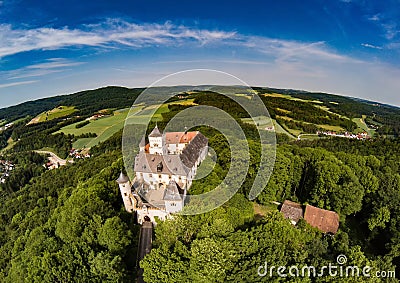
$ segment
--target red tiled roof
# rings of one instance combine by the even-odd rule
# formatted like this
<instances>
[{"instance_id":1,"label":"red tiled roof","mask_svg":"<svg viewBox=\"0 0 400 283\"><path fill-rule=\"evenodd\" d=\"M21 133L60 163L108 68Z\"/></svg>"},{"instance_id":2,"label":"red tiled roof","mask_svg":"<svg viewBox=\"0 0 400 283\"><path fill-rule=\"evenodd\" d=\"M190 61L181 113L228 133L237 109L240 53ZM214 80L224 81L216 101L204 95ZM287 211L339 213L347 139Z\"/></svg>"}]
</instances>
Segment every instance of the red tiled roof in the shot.
<instances>
[{"instance_id":1,"label":"red tiled roof","mask_svg":"<svg viewBox=\"0 0 400 283\"><path fill-rule=\"evenodd\" d=\"M339 215L335 212L318 208L310 205L306 205L304 216L305 221L312 226L317 228L323 232L327 233L331 233L335 234L337 232L339 225Z\"/></svg>"},{"instance_id":2,"label":"red tiled roof","mask_svg":"<svg viewBox=\"0 0 400 283\"><path fill-rule=\"evenodd\" d=\"M191 141L197 134L199 132L167 132L166 135L166 143L169 144L187 143Z\"/></svg>"}]
</instances>

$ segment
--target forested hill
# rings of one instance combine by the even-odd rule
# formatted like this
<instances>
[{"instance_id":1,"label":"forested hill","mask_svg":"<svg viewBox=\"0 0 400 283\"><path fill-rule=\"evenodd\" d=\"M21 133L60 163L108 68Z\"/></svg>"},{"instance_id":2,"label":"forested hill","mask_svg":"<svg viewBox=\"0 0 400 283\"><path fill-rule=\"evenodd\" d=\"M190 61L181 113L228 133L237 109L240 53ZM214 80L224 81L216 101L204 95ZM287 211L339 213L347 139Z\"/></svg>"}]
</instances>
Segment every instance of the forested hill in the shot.
<instances>
[{"instance_id":1,"label":"forested hill","mask_svg":"<svg viewBox=\"0 0 400 283\"><path fill-rule=\"evenodd\" d=\"M305 100L319 102L324 106L339 114L352 118L362 117L363 115L368 117L367 122L378 125L385 125L386 132L388 132L388 128L395 129L394 132L399 133L400 117L400 108L395 106L356 98L337 95L333 94L286 89L262 88L255 87L254 89L258 91L258 93L264 93L269 94L278 93Z\"/></svg>"},{"instance_id":2,"label":"forested hill","mask_svg":"<svg viewBox=\"0 0 400 283\"><path fill-rule=\"evenodd\" d=\"M240 105L212 89L181 93L164 105L151 117L150 130L157 124L162 130L178 113L195 105L215 106L231 115L242 128L247 140L251 158L244 182L237 193L225 204L212 211L200 215L178 216L156 225L152 251L140 262L145 282L282 282L282 278L275 274L269 277L262 277L256 272L265 264L277 266L326 266L336 263L337 255L346 255L348 266L370 266L372 271L400 271L400 140L394 126L400 114L396 107L378 106L354 99L307 93L286 93L282 91L256 88L270 113L274 124L260 116L254 122ZM141 90L116 87L109 87L27 103L3 110L2 117L15 122L12 126L0 132L0 163L12 162L15 166L11 171L0 165L1 173L10 175L0 186L0 282L134 282L136 277L136 259L139 234L134 215L126 212L115 180L124 168L121 148L122 130L127 111ZM215 151L217 158L207 157L203 165L214 164L212 172L202 179L194 180L189 192L193 196L211 191L225 179L231 166L231 155L229 141L215 129L207 126L195 128L207 137L209 146ZM285 218L276 204L289 200L330 210L340 214L340 224L337 234L328 236L301 219L295 227ZM257 129L266 131L275 125L278 140L274 170L259 196L252 202L248 198L260 161L260 138ZM70 157L71 149L92 138L102 142L83 149L90 153L90 158L77 159L58 169L47 170L43 167L48 157L39 155L35 150L53 151L63 158ZM334 138L316 135L315 131L321 129L332 131L367 131L373 138L367 139ZM334 278L327 277L291 278L295 282L364 282L364 278ZM398 282L397 278L371 278L371 282ZM144 115L155 105L142 105L137 110ZM32 113L28 110L35 103L41 106ZM30 123L35 113L39 114L35 123ZM27 113L31 117L13 121ZM377 112L382 108L389 112ZM117 130L113 134L105 130Z\"/></svg>"},{"instance_id":3,"label":"forested hill","mask_svg":"<svg viewBox=\"0 0 400 283\"><path fill-rule=\"evenodd\" d=\"M43 112L54 108L60 105L70 106L74 106L80 110L82 115L89 114L100 109L113 108L121 108L130 107L138 95L143 89L139 88L135 89L131 89L123 87L111 86L106 87L93 90L88 90L66 95L55 96L32 101L28 101L21 104L0 109L0 120L4 119L10 122L27 116L31 116L33 117Z\"/></svg>"},{"instance_id":4,"label":"forested hill","mask_svg":"<svg viewBox=\"0 0 400 283\"><path fill-rule=\"evenodd\" d=\"M39 99L0 109L0 120L4 120L11 121L28 116L35 116L40 113L58 106L59 105L73 106L85 112L95 111L99 109L125 107L131 106L134 100L144 89L142 88L130 88L115 86L109 86L97 89L81 91L76 93ZM361 99L354 98L325 93L315 92L310 92L299 90L270 88L262 87L252 87L260 94L281 94L300 99L311 101L318 101L335 112L351 118L360 117L363 115L372 116L376 116L377 122L383 122L393 119L400 123L399 118L400 108L393 106Z\"/></svg>"}]
</instances>

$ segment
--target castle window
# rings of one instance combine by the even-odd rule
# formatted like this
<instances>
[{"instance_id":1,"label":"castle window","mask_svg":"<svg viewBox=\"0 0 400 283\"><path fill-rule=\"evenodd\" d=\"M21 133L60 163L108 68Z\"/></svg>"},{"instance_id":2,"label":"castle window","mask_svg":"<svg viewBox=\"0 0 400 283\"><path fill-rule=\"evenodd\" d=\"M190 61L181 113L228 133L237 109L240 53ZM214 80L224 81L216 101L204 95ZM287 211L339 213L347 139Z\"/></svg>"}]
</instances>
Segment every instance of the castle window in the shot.
<instances>
[{"instance_id":1,"label":"castle window","mask_svg":"<svg viewBox=\"0 0 400 283\"><path fill-rule=\"evenodd\" d=\"M151 173L149 174L149 178L152 178L153 177Z\"/></svg>"},{"instance_id":2,"label":"castle window","mask_svg":"<svg viewBox=\"0 0 400 283\"><path fill-rule=\"evenodd\" d=\"M159 179L163 178L162 177L161 175L162 174L158 175Z\"/></svg>"},{"instance_id":3,"label":"castle window","mask_svg":"<svg viewBox=\"0 0 400 283\"><path fill-rule=\"evenodd\" d=\"M159 164L158 162L157 168L157 172L162 172L163 168L163 165L161 161Z\"/></svg>"}]
</instances>

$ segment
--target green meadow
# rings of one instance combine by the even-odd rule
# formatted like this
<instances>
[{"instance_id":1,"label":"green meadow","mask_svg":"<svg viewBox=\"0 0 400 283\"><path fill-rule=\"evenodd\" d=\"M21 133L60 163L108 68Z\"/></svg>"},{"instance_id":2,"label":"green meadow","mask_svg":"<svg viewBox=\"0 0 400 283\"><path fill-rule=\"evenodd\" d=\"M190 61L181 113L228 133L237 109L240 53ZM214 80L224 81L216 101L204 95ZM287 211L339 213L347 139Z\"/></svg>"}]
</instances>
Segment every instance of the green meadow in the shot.
<instances>
[{"instance_id":1,"label":"green meadow","mask_svg":"<svg viewBox=\"0 0 400 283\"><path fill-rule=\"evenodd\" d=\"M46 121L49 121L58 118L64 117L69 115L75 112L76 110L74 106L60 106L48 111L44 112L40 114L32 120L32 123L38 123Z\"/></svg>"}]
</instances>

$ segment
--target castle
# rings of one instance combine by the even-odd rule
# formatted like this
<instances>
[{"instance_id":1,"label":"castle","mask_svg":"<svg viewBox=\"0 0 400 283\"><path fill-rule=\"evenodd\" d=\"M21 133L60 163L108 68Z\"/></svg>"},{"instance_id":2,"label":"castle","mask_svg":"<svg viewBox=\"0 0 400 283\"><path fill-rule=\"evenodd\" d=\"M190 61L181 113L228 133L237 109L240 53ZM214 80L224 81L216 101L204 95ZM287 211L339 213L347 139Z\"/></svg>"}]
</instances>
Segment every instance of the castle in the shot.
<instances>
[{"instance_id":1,"label":"castle","mask_svg":"<svg viewBox=\"0 0 400 283\"><path fill-rule=\"evenodd\" d=\"M148 142L147 144L144 137L139 145L139 152L135 158L134 170L135 176L132 182L122 172L117 180L121 193L125 208L129 212L136 213L137 221L140 225L145 221L155 222L156 217L161 220L165 220L173 213L181 211L185 204L186 196L199 165L206 157L208 150L208 139L198 131L192 132L171 132L161 133L156 124L156 126L148 136Z\"/></svg>"}]
</instances>

